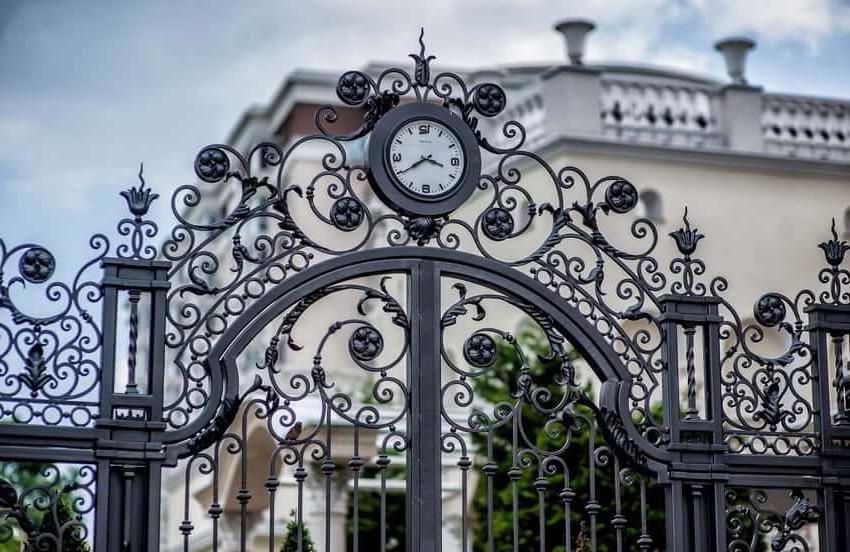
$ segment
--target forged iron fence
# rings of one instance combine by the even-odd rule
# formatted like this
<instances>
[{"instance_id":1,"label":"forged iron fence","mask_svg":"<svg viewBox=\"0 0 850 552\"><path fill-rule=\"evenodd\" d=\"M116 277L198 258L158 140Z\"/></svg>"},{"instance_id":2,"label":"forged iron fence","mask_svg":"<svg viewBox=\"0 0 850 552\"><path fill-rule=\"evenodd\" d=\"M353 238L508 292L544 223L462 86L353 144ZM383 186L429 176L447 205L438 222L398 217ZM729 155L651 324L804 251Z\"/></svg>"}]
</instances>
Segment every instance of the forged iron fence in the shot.
<instances>
[{"instance_id":1,"label":"forged iron fence","mask_svg":"<svg viewBox=\"0 0 850 552\"><path fill-rule=\"evenodd\" d=\"M326 106L315 115L320 134L297 140L286 149L261 142L243 154L226 145L208 146L194 160L199 183L178 187L170 201L176 224L161 238L147 211L158 197L143 181L122 193L131 214L117 225L124 243L114 246L104 234L91 237L92 256L69 283L54 281L55 256L39 244L0 245L0 539L6 550L310 550L378 548L428 552L447 548L444 527L452 525L459 550L668 550L672 551L847 550L850 519L850 379L845 355L850 324L850 273L842 266L849 246L834 231L821 245L827 266L812 278L823 290L765 294L754 305L756 324L748 325L724 297L728 281L710 274L696 252L703 236L686 216L672 238L679 255L666 262L657 256L658 231L649 219L630 223L631 242L623 249L603 230L605 221L628 214L638 204L637 188L620 176L593 180L576 167L553 167L525 146L523 125L509 121L492 141L479 130L479 119L499 116L508 105L504 90L493 82L469 86L455 73L433 74L421 38L413 72L397 67L375 76L351 70L339 78L338 99L363 115L362 127L345 136L334 131L338 109ZM289 164L305 146L326 151L312 175L292 177ZM50 314L31 315L16 296L21 287L43 286ZM757 352L768 327L786 336L788 347L775 357ZM236 197L215 220L201 215L223 186L236 190ZM369 136L367 166L349 164L344 143ZM181 489L179 502L164 503L162 479ZM516 328L528 326L536 338L518 337Z\"/></svg>"}]
</instances>

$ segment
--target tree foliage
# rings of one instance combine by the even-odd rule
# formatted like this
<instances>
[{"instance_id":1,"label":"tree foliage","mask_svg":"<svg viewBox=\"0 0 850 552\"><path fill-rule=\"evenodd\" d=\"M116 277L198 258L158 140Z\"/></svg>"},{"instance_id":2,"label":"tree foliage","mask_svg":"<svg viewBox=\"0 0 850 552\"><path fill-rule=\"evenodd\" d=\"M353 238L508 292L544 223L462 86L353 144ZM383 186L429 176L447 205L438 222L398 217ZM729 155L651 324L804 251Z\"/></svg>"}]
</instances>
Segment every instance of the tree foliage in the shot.
<instances>
[{"instance_id":1,"label":"tree foliage","mask_svg":"<svg viewBox=\"0 0 850 552\"><path fill-rule=\"evenodd\" d=\"M84 538L84 533L80 525L81 519L72 506L73 499L65 490L71 487L77 476L76 472L64 473L60 470L58 479L45 478L45 464L23 462L5 464L0 475L14 490L15 498L32 489L39 489L34 499L39 505L27 504L18 511L10 509L0 517L0 538L5 539L0 545L0 552L18 552L25 546L23 550L37 550L47 552L90 552L91 548ZM42 500L47 496L51 497L49 503ZM33 534L28 540L26 532ZM62 537L60 546L58 540L60 533Z\"/></svg>"},{"instance_id":2,"label":"tree foliage","mask_svg":"<svg viewBox=\"0 0 850 552\"><path fill-rule=\"evenodd\" d=\"M286 528L286 532L283 543L279 552L299 552L298 541L299 525L294 511L290 513L291 519L287 523ZM316 552L316 548L312 539L311 530L300 523L302 544L300 552Z\"/></svg>"},{"instance_id":3,"label":"tree foliage","mask_svg":"<svg viewBox=\"0 0 850 552\"><path fill-rule=\"evenodd\" d=\"M523 550L539 549L540 529L540 497L534 483L544 482L544 534L547 550L564 551L566 509L559 493L564 489L565 478L562 470L538 480L537 465L521 469L515 490L508 473L513 464L511 424L492 433L492 461L498 466L493 481L492 527L488 527L488 479L480 470L480 465L486 460L487 436L483 433L473 434L473 441L479 457L479 476L472 502L472 516L473 548L475 552L488 552L491 536L494 552L512 552L514 548L514 510L516 506L518 549ZM590 497L591 469L595 469L596 499L602 507L596 521L599 552L616 550L615 535L611 522L615 514L615 482L613 459L606 465L591 466L588 449L589 431L585 425L572 433L570 445L562 457L569 468L569 488L576 493L571 502L570 525L572 551L584 545L585 535L580 535L582 523L590 524L590 519L584 508ZM495 362L486 375L471 378L476 396L492 404L510 400L520 374L521 362L512 344L502 339L498 343L498 354ZM555 397L562 396L565 390L556 383L561 367L560 359L551 357L547 339L539 327L529 325L521 328L516 337L517 343L526 354L527 367L536 385L546 386ZM564 437L555 437L544 427L553 417L541 414L529 404L523 407L523 426L528 437L539 449L556 450ZM632 550L640 533L640 506L638 481L630 485L621 484L622 513L629 524L624 531L625 550ZM663 550L665 528L664 524L663 495L660 488L652 487L647 480L648 532L653 539L653 549ZM592 413L583 406L575 406L576 414L592 417ZM605 445L597 431L595 448ZM583 388L588 397L594 395L589 384ZM519 497L514 505L514 491Z\"/></svg>"}]
</instances>

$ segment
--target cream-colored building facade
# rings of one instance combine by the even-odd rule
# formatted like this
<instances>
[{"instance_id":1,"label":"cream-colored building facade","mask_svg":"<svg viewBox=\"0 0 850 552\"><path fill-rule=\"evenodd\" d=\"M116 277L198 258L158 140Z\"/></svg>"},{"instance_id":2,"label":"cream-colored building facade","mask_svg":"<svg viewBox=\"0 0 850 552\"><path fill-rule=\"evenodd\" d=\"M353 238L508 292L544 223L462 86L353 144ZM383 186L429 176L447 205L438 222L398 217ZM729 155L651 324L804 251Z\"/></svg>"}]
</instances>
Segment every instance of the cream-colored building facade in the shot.
<instances>
[{"instance_id":1,"label":"cream-colored building facade","mask_svg":"<svg viewBox=\"0 0 850 552\"><path fill-rule=\"evenodd\" d=\"M814 286L824 258L816 245L829 238L829 221L834 217L839 234L850 232L850 101L775 93L747 82L743 66L748 44L733 39L717 46L726 57L730 78L708 78L659 68L581 64L585 34L569 26L559 26L568 47L563 65L482 68L457 72L470 82L498 82L508 94L508 109L481 129L485 135L496 137L505 121L518 120L529 133L526 148L540 155L553 167L578 166L592 181L611 174L624 177L639 189L641 201L636 213L601 222L617 245L626 250L641 245L629 232L630 223L640 216L652 219L659 229L658 259L673 259L675 244L665 236L680 227L686 206L690 223L708 237L700 242L699 256L707 264L707 277L722 275L729 278L727 298L742 315L752 316L752 305L762 293L774 290L787 293ZM339 105L342 119L356 121L363 112L341 106L334 92L339 73L301 70L287 77L274 99L265 107L248 109L226 142L241 152L264 140L286 145L314 131L313 116L319 105ZM184 466L164 473L162 542L164 551L184 550L179 525L184 513ZM212 537L207 514L211 489L210 475L193 475L189 502L194 528L192 550L211 550ZM280 523L279 536L295 501L295 486L285 484L280 492L273 520L266 506L248 513L255 531L248 536L249 550L268 550L267 529L270 523ZM443 550L460 550L460 488L449 457L445 469ZM351 481L342 477L334 482L332 509L333 550L345 550L345 528ZM325 550L323 488L307 488L303 514L321 550ZM316 171L326 150L304 148L290 166L287 178L294 183L307 182ZM234 498L238 464L223 462L220 470L223 509L239 510ZM220 551L238 549L239 517L224 515L219 532ZM260 424L248 440L253 450L270 450L274 445ZM363 386L359 375L339 376L341 387L353 390ZM319 315L331 320L344 306L329 303L319 306ZM263 357L260 345L246 354L246 372ZM355 160L366 150L363 139L349 144L348 155ZM380 436L363 439L360 455L369 456ZM768 334L763 348L781 347L779 334ZM343 460L351 446L340 433L338 453ZM376 489L377 480L360 481L361 492ZM391 491L404 492L404 481L389 481ZM233 201L227 188L218 191L222 203ZM363 71L375 75L386 67L370 64ZM394 292L404 296L403 282L392 282ZM294 354L282 361L298 367L300 360ZM255 480L255 494L263 494L262 477ZM535 174L524 175L524 185L533 185Z\"/></svg>"}]
</instances>

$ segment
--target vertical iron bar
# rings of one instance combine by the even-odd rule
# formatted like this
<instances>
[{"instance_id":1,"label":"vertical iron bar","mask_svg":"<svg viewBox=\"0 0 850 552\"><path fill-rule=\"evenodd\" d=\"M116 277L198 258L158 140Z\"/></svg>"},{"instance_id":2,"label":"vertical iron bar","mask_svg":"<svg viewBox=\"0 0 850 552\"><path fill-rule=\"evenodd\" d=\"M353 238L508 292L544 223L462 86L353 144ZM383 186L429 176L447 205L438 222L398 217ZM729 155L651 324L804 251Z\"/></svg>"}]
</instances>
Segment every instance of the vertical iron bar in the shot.
<instances>
[{"instance_id":1,"label":"vertical iron bar","mask_svg":"<svg viewBox=\"0 0 850 552\"><path fill-rule=\"evenodd\" d=\"M613 477L614 481L615 501L615 514L611 523L614 528L615 532L617 552L623 552L623 532L627 521L625 517L622 513L622 489L620 475L620 469L619 458L614 453Z\"/></svg>"},{"instance_id":2,"label":"vertical iron bar","mask_svg":"<svg viewBox=\"0 0 850 552\"><path fill-rule=\"evenodd\" d=\"M837 413L834 417L834 421L837 425L841 425L850 423L850 380L847 376L843 357L844 335L839 333L833 333L832 335L835 363L835 377L834 386L836 390Z\"/></svg>"},{"instance_id":3,"label":"vertical iron bar","mask_svg":"<svg viewBox=\"0 0 850 552\"><path fill-rule=\"evenodd\" d=\"M542 472L542 468L541 467L535 485L538 495L538 502L539 518L538 522L539 540L539 546L540 552L546 552L545 525L546 520L545 505L545 493L547 482Z\"/></svg>"},{"instance_id":4,"label":"vertical iron bar","mask_svg":"<svg viewBox=\"0 0 850 552\"><path fill-rule=\"evenodd\" d=\"M518 448L517 444L518 440L518 418L515 411L512 418L512 432L511 451L512 465L509 472L512 496L512 516L513 538L513 552L519 552L519 494L518 481L521 475L521 471L518 465L518 456L517 452Z\"/></svg>"},{"instance_id":5,"label":"vertical iron bar","mask_svg":"<svg viewBox=\"0 0 850 552\"><path fill-rule=\"evenodd\" d=\"M693 525L694 543L696 547L694 552L709 552L706 548L706 538L704 524L707 518L706 514L703 491L703 485L699 484L692 484L690 488L694 514Z\"/></svg>"},{"instance_id":6,"label":"vertical iron bar","mask_svg":"<svg viewBox=\"0 0 850 552\"><path fill-rule=\"evenodd\" d=\"M189 552L189 539L194 528L189 517L189 502L190 480L190 473L192 465L191 460L187 465L184 480L184 488L183 507L184 515L180 525L180 531L183 536L183 548L184 552Z\"/></svg>"},{"instance_id":7,"label":"vertical iron bar","mask_svg":"<svg viewBox=\"0 0 850 552\"><path fill-rule=\"evenodd\" d=\"M596 499L596 476L595 449L596 427L594 423L589 423L588 456L589 462L588 466L589 476L589 498L585 510L589 517L591 548L593 552L597 552L597 531L596 526L597 520L597 516L601 508L600 504Z\"/></svg>"},{"instance_id":8,"label":"vertical iron bar","mask_svg":"<svg viewBox=\"0 0 850 552\"><path fill-rule=\"evenodd\" d=\"M441 455L441 368L440 345L441 334L440 315L440 271L433 261L418 261L412 274L410 309L415 329L411 333L410 360L407 365L407 380L410 387L411 403L409 431L410 443L407 453L408 466L407 497L409 514L407 532L408 552L440 552L442 536Z\"/></svg>"},{"instance_id":9,"label":"vertical iron bar","mask_svg":"<svg viewBox=\"0 0 850 552\"><path fill-rule=\"evenodd\" d=\"M646 501L646 481L643 476L639 476L640 500L641 522L641 533L637 540L637 544L641 551L645 552L649 551L653 543L652 537L648 534L647 525L647 511L648 509Z\"/></svg>"},{"instance_id":10,"label":"vertical iron bar","mask_svg":"<svg viewBox=\"0 0 850 552\"><path fill-rule=\"evenodd\" d=\"M464 455L459 459L458 464L461 470L461 487L462 501L461 526L462 536L462 552L468 552L468 533L467 529L468 521L468 475L471 464L471 460L468 456Z\"/></svg>"},{"instance_id":11,"label":"vertical iron bar","mask_svg":"<svg viewBox=\"0 0 850 552\"><path fill-rule=\"evenodd\" d=\"M270 459L269 476L265 484L265 486L269 494L269 552L275 552L275 503L276 491L279 484L275 472L274 465L274 461L277 451L275 451ZM300 502L301 483L299 480L299 504Z\"/></svg>"},{"instance_id":12,"label":"vertical iron bar","mask_svg":"<svg viewBox=\"0 0 850 552\"><path fill-rule=\"evenodd\" d=\"M564 504L565 520L565 552L572 552L571 522L571 502L575 495L575 494L570 485L570 475L568 469L565 469L564 480L564 488L561 493L561 498Z\"/></svg>"},{"instance_id":13,"label":"vertical iron bar","mask_svg":"<svg viewBox=\"0 0 850 552\"><path fill-rule=\"evenodd\" d=\"M377 461L380 471L380 552L386 552L386 518L387 514L386 491L386 486L387 468L390 463L389 455L382 453L379 457Z\"/></svg>"},{"instance_id":14,"label":"vertical iron bar","mask_svg":"<svg viewBox=\"0 0 850 552\"><path fill-rule=\"evenodd\" d=\"M133 494L132 492L133 480L136 474L134 468L126 467L122 470L122 474L124 481L124 499L122 503L123 515L123 539L122 546L124 551L131 551L131 514L129 510L133 501Z\"/></svg>"},{"instance_id":15,"label":"vertical iron bar","mask_svg":"<svg viewBox=\"0 0 850 552\"><path fill-rule=\"evenodd\" d=\"M129 331L128 358L128 380L125 389L125 393L130 394L138 394L139 392L136 380L136 372L138 341L138 329L139 323L138 304L140 299L141 291L132 288L128 293L130 308Z\"/></svg>"},{"instance_id":16,"label":"vertical iron bar","mask_svg":"<svg viewBox=\"0 0 850 552\"><path fill-rule=\"evenodd\" d=\"M354 426L354 453L348 464L353 475L353 522L352 526L353 552L359 552L359 480L360 468L362 464L362 460L359 455L359 443L360 435L359 426Z\"/></svg>"},{"instance_id":17,"label":"vertical iron bar","mask_svg":"<svg viewBox=\"0 0 850 552\"><path fill-rule=\"evenodd\" d=\"M686 360L687 382L687 406L685 419L690 420L699 419L699 414L696 403L696 374L694 344L694 335L696 330L696 326L692 324L686 324L682 327L686 342Z\"/></svg>"},{"instance_id":18,"label":"vertical iron bar","mask_svg":"<svg viewBox=\"0 0 850 552\"><path fill-rule=\"evenodd\" d=\"M213 552L217 552L218 548L218 524L222 509L219 503L219 464L220 466L219 450L220 442L213 446L214 453L213 456L213 495L211 504L208 512L212 518L213 524L212 547Z\"/></svg>"},{"instance_id":19,"label":"vertical iron bar","mask_svg":"<svg viewBox=\"0 0 850 552\"><path fill-rule=\"evenodd\" d=\"M299 460L299 466L296 470L297 490L297 501L296 520L298 532L298 551L302 550L303 546L303 493L304 481L308 475L307 471L303 465L303 454Z\"/></svg>"},{"instance_id":20,"label":"vertical iron bar","mask_svg":"<svg viewBox=\"0 0 850 552\"><path fill-rule=\"evenodd\" d=\"M493 429L487 431L487 461L482 468L487 478L487 524L488 552L495 552L494 535L493 537L494 529L493 494L494 478L497 467L493 459Z\"/></svg>"},{"instance_id":21,"label":"vertical iron bar","mask_svg":"<svg viewBox=\"0 0 850 552\"><path fill-rule=\"evenodd\" d=\"M331 452L332 434L331 421L332 413L329 407L326 414L326 446L327 454L322 468L325 478L325 489L326 493L325 502L325 551L332 552L331 544L331 515L332 485L331 478L334 472L335 466L331 461L332 457Z\"/></svg>"},{"instance_id":22,"label":"vertical iron bar","mask_svg":"<svg viewBox=\"0 0 850 552\"><path fill-rule=\"evenodd\" d=\"M251 494L247 486L248 471L247 460L247 448L248 444L247 437L247 428L248 410L242 413L241 426L241 444L239 453L240 469L240 488L237 492L237 500L240 505L240 552L245 552L247 548L247 504L251 498ZM253 405L249 405L249 409Z\"/></svg>"}]
</instances>

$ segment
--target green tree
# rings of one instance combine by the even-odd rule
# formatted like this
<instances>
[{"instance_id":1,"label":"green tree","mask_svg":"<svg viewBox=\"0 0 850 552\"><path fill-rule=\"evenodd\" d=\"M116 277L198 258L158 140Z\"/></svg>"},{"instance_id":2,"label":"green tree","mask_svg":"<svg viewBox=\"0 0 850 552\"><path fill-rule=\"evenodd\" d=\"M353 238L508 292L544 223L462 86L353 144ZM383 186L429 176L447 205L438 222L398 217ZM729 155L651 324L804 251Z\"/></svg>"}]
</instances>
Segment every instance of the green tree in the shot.
<instances>
[{"instance_id":1,"label":"green tree","mask_svg":"<svg viewBox=\"0 0 850 552\"><path fill-rule=\"evenodd\" d=\"M488 527L488 478L480 472L472 503L472 527L475 552L488 552L488 538L492 536L495 552L512 552L514 545L514 490L508 473L513 464L512 451L512 430L509 424L492 434L492 460L498 466L493 481L492 528ZM596 499L601 507L596 524L599 552L615 550L614 531L611 522L615 514L613 462L605 466L591 466L588 451L589 431L582 425L581 430L572 432L570 445L562 457L569 469L569 487L576 493L571 502L571 550L584 544L584 536L578 536L582 523L591 523L584 510L589 498L590 470L595 469L596 485ZM498 340L496 361L486 375L471 378L476 396L492 404L512 400L510 394L515 388L522 364L513 345L504 340ZM552 358L545 334L536 326L527 325L521 328L516 337L517 343L526 354L527 367L535 385L547 387L554 397L563 396L564 388L556 383L562 369L560 359ZM517 481L518 535L520 550L533 550L539 547L540 521L539 496L535 484L538 473L535 465L521 470ZM563 551L565 538L565 509L559 494L564 487L564 474L560 471L545 477L544 504L544 533L548 550ZM541 450L555 450L563 442L564 434L557 436L546 431L546 424L553 419L527 404L523 410L523 426L526 434ZM640 533L640 510L639 487L636 481L633 485L621 485L622 513L629 523L624 533L626 550L631 550ZM663 499L660 488L650 486L647 481L648 533L652 538L654 549L663 550L665 533ZM477 432L472 439L481 463L486 456L487 435ZM589 408L579 405L575 407L576 413L593 418ZM606 444L597 433L596 447ZM583 391L589 396L594 396L589 385ZM573 352L573 360L579 356Z\"/></svg>"},{"instance_id":2,"label":"green tree","mask_svg":"<svg viewBox=\"0 0 850 552\"><path fill-rule=\"evenodd\" d=\"M292 517L286 526L286 534L279 552L299 552L298 542L299 524L295 517L295 513L293 510L290 515ZM317 552L313 542L311 533L309 529L301 524L302 538L302 543L301 552Z\"/></svg>"},{"instance_id":3,"label":"green tree","mask_svg":"<svg viewBox=\"0 0 850 552\"><path fill-rule=\"evenodd\" d=\"M11 493L5 500L14 498L15 503L20 495L30 489L45 488L50 494L50 502L46 507L40 498L46 496L44 492L39 491L36 498L40 505L26 504L24 509L17 510L10 504L4 504L5 513L0 514L0 552L19 552L27 539L26 533L30 531L37 535L58 535L63 525L62 535L61 552L90 552L91 548L84 538L82 529L75 524L65 526L70 522L79 522L80 518L73 508L71 495L62 491L71 486L78 476L77 472L64 473L60 471L58 479L45 477L45 464L22 462L20 463L7 463L0 468L0 479ZM39 539L37 544L27 543L46 552L60 552L53 540L48 537Z\"/></svg>"}]
</instances>

